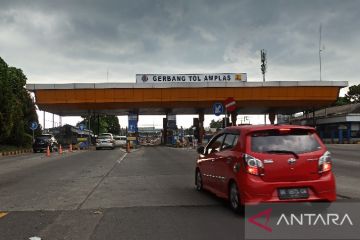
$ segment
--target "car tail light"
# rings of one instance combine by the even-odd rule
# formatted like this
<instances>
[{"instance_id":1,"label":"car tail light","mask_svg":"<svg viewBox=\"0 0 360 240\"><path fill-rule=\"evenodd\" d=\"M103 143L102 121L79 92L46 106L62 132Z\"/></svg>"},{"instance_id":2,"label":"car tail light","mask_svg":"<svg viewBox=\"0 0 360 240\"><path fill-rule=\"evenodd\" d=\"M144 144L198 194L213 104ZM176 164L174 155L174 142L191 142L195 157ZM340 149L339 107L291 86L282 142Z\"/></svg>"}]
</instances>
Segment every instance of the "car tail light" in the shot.
<instances>
[{"instance_id":1,"label":"car tail light","mask_svg":"<svg viewBox=\"0 0 360 240\"><path fill-rule=\"evenodd\" d=\"M264 175L264 166L261 160L258 159L250 155L246 154L245 153L244 157L246 168L246 172L253 175Z\"/></svg>"},{"instance_id":2,"label":"car tail light","mask_svg":"<svg viewBox=\"0 0 360 240\"><path fill-rule=\"evenodd\" d=\"M289 132L292 130L289 128L280 128L279 131L282 132Z\"/></svg>"},{"instance_id":3,"label":"car tail light","mask_svg":"<svg viewBox=\"0 0 360 240\"><path fill-rule=\"evenodd\" d=\"M318 166L319 164L319 173L328 172L326 171L331 171L332 167L332 163L331 154L329 151L326 151L319 159Z\"/></svg>"}]
</instances>

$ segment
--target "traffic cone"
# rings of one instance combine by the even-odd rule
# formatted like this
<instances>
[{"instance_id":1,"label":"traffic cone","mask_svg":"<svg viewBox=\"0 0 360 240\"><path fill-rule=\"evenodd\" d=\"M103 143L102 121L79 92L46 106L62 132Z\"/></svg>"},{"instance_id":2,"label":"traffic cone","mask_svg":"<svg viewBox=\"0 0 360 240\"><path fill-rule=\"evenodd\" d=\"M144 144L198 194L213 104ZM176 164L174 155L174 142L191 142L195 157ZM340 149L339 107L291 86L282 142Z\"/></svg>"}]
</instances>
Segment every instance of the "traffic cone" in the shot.
<instances>
[{"instance_id":1,"label":"traffic cone","mask_svg":"<svg viewBox=\"0 0 360 240\"><path fill-rule=\"evenodd\" d=\"M70 144L69 149L70 152L73 152L72 145L73 144Z\"/></svg>"},{"instance_id":2,"label":"traffic cone","mask_svg":"<svg viewBox=\"0 0 360 240\"><path fill-rule=\"evenodd\" d=\"M50 157L50 150L49 146L47 147L46 156L49 157Z\"/></svg>"},{"instance_id":3,"label":"traffic cone","mask_svg":"<svg viewBox=\"0 0 360 240\"><path fill-rule=\"evenodd\" d=\"M63 154L62 146L60 144L59 149L59 154Z\"/></svg>"}]
</instances>

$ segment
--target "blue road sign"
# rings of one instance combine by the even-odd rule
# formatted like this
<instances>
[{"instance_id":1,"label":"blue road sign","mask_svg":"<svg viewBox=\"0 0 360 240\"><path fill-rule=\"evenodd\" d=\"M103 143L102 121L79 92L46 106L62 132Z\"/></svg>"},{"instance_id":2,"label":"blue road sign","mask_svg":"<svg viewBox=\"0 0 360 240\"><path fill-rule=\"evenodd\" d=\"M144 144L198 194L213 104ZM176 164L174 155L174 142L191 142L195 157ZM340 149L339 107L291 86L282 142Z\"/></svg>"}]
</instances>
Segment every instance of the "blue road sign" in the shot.
<instances>
[{"instance_id":1,"label":"blue road sign","mask_svg":"<svg viewBox=\"0 0 360 240\"><path fill-rule=\"evenodd\" d=\"M137 121L133 120L129 120L129 125L128 132L133 133L137 132Z\"/></svg>"},{"instance_id":2,"label":"blue road sign","mask_svg":"<svg viewBox=\"0 0 360 240\"><path fill-rule=\"evenodd\" d=\"M84 124L80 124L79 127L79 128L82 132L85 128L85 125Z\"/></svg>"},{"instance_id":3,"label":"blue road sign","mask_svg":"<svg viewBox=\"0 0 360 240\"><path fill-rule=\"evenodd\" d=\"M216 116L221 116L219 115L223 114L224 110L224 108L222 104L220 103L214 103L213 108L213 112L215 115Z\"/></svg>"},{"instance_id":4,"label":"blue road sign","mask_svg":"<svg viewBox=\"0 0 360 240\"><path fill-rule=\"evenodd\" d=\"M36 130L38 127L38 123L36 122L32 122L30 125L30 129L32 130Z\"/></svg>"},{"instance_id":5,"label":"blue road sign","mask_svg":"<svg viewBox=\"0 0 360 240\"><path fill-rule=\"evenodd\" d=\"M138 118L136 114L129 114L128 119L128 131L129 133L133 133L137 132L138 128L137 123L138 123L138 119L136 118Z\"/></svg>"}]
</instances>

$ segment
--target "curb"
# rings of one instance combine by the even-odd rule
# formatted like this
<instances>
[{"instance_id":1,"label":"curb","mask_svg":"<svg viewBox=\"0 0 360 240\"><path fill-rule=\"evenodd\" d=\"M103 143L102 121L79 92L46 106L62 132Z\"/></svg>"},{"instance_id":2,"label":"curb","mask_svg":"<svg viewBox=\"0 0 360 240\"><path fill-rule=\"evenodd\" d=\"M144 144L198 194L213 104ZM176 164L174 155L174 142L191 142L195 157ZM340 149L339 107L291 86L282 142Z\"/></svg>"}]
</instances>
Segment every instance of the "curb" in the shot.
<instances>
[{"instance_id":1,"label":"curb","mask_svg":"<svg viewBox=\"0 0 360 240\"><path fill-rule=\"evenodd\" d=\"M5 152L0 152L0 156L11 156L18 155L26 153L29 153L33 151L32 149L24 149L22 150L11 151Z\"/></svg>"}]
</instances>

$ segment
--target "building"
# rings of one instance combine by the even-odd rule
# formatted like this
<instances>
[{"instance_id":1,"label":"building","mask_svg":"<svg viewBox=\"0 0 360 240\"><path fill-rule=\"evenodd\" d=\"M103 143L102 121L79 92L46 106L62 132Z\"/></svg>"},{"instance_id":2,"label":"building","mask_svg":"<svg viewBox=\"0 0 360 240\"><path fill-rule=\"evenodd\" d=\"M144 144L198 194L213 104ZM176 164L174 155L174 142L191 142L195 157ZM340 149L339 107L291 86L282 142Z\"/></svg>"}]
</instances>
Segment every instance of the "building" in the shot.
<instances>
[{"instance_id":1,"label":"building","mask_svg":"<svg viewBox=\"0 0 360 240\"><path fill-rule=\"evenodd\" d=\"M287 122L293 124L306 125L315 126L321 137L326 143L360 143L360 103L356 103L340 106L330 107L315 111L315 114L312 113L304 114L301 116L293 118L289 117L280 116L278 119L278 123L283 123Z\"/></svg>"}]
</instances>

